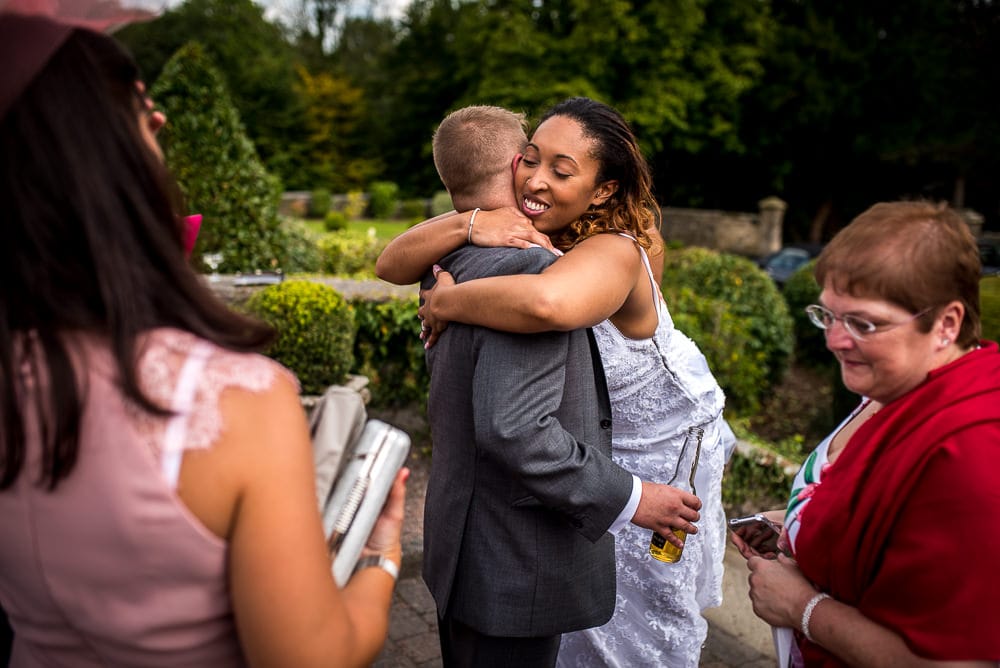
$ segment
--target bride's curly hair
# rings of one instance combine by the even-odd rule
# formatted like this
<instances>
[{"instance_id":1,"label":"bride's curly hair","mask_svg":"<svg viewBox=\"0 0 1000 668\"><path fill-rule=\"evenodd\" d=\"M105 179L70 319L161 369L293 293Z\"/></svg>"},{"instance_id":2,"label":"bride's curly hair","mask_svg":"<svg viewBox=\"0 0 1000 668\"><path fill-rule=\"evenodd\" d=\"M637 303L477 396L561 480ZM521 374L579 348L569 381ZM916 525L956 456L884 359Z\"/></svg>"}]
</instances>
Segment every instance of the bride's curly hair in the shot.
<instances>
[{"instance_id":1,"label":"bride's curly hair","mask_svg":"<svg viewBox=\"0 0 1000 668\"><path fill-rule=\"evenodd\" d=\"M640 149L636 138L624 118L614 109L603 103L584 97L573 97L558 103L545 113L539 123L556 116L571 118L580 124L585 136L593 140L591 155L599 164L596 183L615 179L619 184L616 190L601 206L592 206L580 218L552 237L553 243L562 250L568 250L585 239L596 234L624 232L636 238L639 244L648 251L653 247L654 241L649 232L652 227L659 227L661 218L659 206L652 192L652 179L648 165Z\"/></svg>"}]
</instances>

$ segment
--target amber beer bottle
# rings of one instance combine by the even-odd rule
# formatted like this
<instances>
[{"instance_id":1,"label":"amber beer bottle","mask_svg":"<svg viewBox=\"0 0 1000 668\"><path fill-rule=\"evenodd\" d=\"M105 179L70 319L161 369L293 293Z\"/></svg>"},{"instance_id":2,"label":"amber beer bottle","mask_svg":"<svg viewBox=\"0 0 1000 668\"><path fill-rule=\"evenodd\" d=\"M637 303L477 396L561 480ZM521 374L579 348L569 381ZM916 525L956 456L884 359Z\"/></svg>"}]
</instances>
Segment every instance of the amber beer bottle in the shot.
<instances>
[{"instance_id":1,"label":"amber beer bottle","mask_svg":"<svg viewBox=\"0 0 1000 668\"><path fill-rule=\"evenodd\" d=\"M704 432L702 428L694 426L689 428L679 456L675 470L667 485L696 494L695 476L699 460L702 440ZM670 564L679 561L684 548L678 548L666 541L664 537L657 532L653 532L649 549L650 554L656 559ZM674 529L673 533L683 542L688 534L680 529Z\"/></svg>"}]
</instances>

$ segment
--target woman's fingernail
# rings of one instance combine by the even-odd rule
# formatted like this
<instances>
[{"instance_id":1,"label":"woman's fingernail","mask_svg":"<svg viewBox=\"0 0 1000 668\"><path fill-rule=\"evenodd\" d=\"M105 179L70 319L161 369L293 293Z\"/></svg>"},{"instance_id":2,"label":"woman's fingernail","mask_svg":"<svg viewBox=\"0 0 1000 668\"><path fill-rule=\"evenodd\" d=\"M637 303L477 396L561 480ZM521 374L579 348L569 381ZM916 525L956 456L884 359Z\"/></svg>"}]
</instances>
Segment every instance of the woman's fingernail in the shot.
<instances>
[{"instance_id":1,"label":"woman's fingernail","mask_svg":"<svg viewBox=\"0 0 1000 668\"><path fill-rule=\"evenodd\" d=\"M438 273L442 271L442 267L438 264L434 264L432 267L432 272L435 277L439 274Z\"/></svg>"}]
</instances>

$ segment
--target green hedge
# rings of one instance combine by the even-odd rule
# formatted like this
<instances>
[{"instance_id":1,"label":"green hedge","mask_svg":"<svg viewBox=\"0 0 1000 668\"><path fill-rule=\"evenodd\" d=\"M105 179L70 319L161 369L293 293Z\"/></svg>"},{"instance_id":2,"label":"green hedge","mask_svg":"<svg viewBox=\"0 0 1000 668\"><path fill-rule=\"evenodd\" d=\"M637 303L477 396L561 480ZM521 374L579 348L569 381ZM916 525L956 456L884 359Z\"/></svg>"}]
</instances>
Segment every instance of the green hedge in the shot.
<instances>
[{"instance_id":1,"label":"green hedge","mask_svg":"<svg viewBox=\"0 0 1000 668\"><path fill-rule=\"evenodd\" d=\"M293 219L284 219L279 230L283 254L280 266L284 274L301 273L315 273L321 270L323 259L318 246L319 236L315 233L301 220Z\"/></svg>"},{"instance_id":2,"label":"green hedge","mask_svg":"<svg viewBox=\"0 0 1000 668\"><path fill-rule=\"evenodd\" d=\"M324 188L312 190L310 195L308 212L309 218L323 219L330 210L332 199L330 191Z\"/></svg>"},{"instance_id":3,"label":"green hedge","mask_svg":"<svg viewBox=\"0 0 1000 668\"><path fill-rule=\"evenodd\" d=\"M833 363L834 359L825 346L825 338L823 332L812 324L805 312L807 306L817 303L821 289L814 277L815 260L811 260L796 271L789 277L782 289L782 293L787 303L794 327L796 361L810 366L825 367Z\"/></svg>"},{"instance_id":4,"label":"green hedge","mask_svg":"<svg viewBox=\"0 0 1000 668\"><path fill-rule=\"evenodd\" d=\"M287 280L281 283L269 286L253 294L243 306L247 311L269 323L277 332L277 338L266 353L293 371L298 378L304 394L321 394L329 385L343 383L354 364L354 346L356 335L356 327L353 307L333 287L307 280Z\"/></svg>"},{"instance_id":5,"label":"green hedge","mask_svg":"<svg viewBox=\"0 0 1000 668\"><path fill-rule=\"evenodd\" d=\"M181 187L190 210L205 215L193 261L199 262L204 254L221 253L220 272L268 270L280 267L285 256L277 211L282 189L278 179L268 173L259 159L219 74L200 44L192 42L181 48L166 64L151 93L167 115L167 123L159 135L167 163Z\"/></svg>"},{"instance_id":6,"label":"green hedge","mask_svg":"<svg viewBox=\"0 0 1000 668\"><path fill-rule=\"evenodd\" d=\"M333 275L358 278L375 278L374 271L375 261L388 242L380 240L373 234L346 231L326 233L320 237L317 244L321 258L321 272Z\"/></svg>"},{"instance_id":7,"label":"green hedge","mask_svg":"<svg viewBox=\"0 0 1000 668\"><path fill-rule=\"evenodd\" d=\"M701 297L690 287L665 286L664 295L676 328L696 342L708 361L714 376L727 395L727 410L742 414L755 412L759 407L762 393L767 387L766 372L759 353L745 354L751 349L749 324L746 319L735 316L724 301Z\"/></svg>"},{"instance_id":8,"label":"green hedge","mask_svg":"<svg viewBox=\"0 0 1000 668\"><path fill-rule=\"evenodd\" d=\"M371 216L376 219L388 219L394 216L399 203L399 189L398 185L392 182L382 181L378 181L371 184L369 188L369 209Z\"/></svg>"},{"instance_id":9,"label":"green hedge","mask_svg":"<svg viewBox=\"0 0 1000 668\"><path fill-rule=\"evenodd\" d=\"M666 249L663 280L664 294L683 300L670 307L672 314L686 324L691 322L682 315L689 312L699 321L687 334L698 343L723 388L728 390L730 405L742 411L755 410L763 393L780 380L786 370L793 347L793 326L786 302L771 279L748 259L700 248ZM683 288L692 292L689 298L683 298Z\"/></svg>"},{"instance_id":10,"label":"green hedge","mask_svg":"<svg viewBox=\"0 0 1000 668\"><path fill-rule=\"evenodd\" d=\"M425 363L423 344L419 337L420 326L417 317L418 299L415 295L412 299L394 299L375 301L358 298L351 300L357 322L357 336L354 349L356 364L352 372L369 377L373 406L399 406L414 403L425 405L429 378Z\"/></svg>"},{"instance_id":11,"label":"green hedge","mask_svg":"<svg viewBox=\"0 0 1000 668\"><path fill-rule=\"evenodd\" d=\"M454 206L451 197L447 191L437 191L433 196L431 203L431 216L433 217L454 210Z\"/></svg>"}]
</instances>

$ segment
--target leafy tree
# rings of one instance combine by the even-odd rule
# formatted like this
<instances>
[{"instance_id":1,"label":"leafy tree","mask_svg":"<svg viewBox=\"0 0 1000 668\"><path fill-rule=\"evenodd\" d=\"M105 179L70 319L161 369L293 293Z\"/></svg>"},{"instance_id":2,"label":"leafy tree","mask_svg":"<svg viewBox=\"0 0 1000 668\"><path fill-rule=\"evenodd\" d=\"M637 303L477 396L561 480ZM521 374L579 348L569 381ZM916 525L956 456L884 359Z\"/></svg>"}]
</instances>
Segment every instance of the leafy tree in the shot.
<instances>
[{"instance_id":1,"label":"leafy tree","mask_svg":"<svg viewBox=\"0 0 1000 668\"><path fill-rule=\"evenodd\" d=\"M778 29L774 43L764 60L767 75L748 101L742 135L750 148L746 172L763 177L790 205L788 221L792 235L820 241L876 200L920 196L951 200L957 205L980 203L997 212L996 188L999 122L994 111L1000 102L1000 76L992 65L1000 56L1000 4L973 0L913 0L902 12L897 4L846 0L837 4L807 0L773 0Z\"/></svg>"},{"instance_id":2,"label":"leafy tree","mask_svg":"<svg viewBox=\"0 0 1000 668\"><path fill-rule=\"evenodd\" d=\"M350 137L356 136L358 124L363 117L364 108L363 91L353 86L345 77L338 77L326 72L311 74L303 67L299 67L300 82L296 88L304 103L304 123L308 133L304 161L302 180L341 192L364 185L375 173L376 167L371 161L353 154Z\"/></svg>"},{"instance_id":3,"label":"leafy tree","mask_svg":"<svg viewBox=\"0 0 1000 668\"><path fill-rule=\"evenodd\" d=\"M449 0L416 0L402 22L399 46L387 64L395 85L388 93L386 151L405 138L424 137L425 147L436 124L448 110L472 103L493 103L536 115L554 102L571 95L588 95L617 107L633 125L653 161L661 155L696 153L711 145L739 151L739 99L761 76L760 60L769 35L767 3L747 3L736 0L672 0L656 2L637 0L486 0L454 3ZM427 148L420 154L387 161L388 177L400 183L432 186L437 177L426 165Z\"/></svg>"},{"instance_id":4,"label":"leafy tree","mask_svg":"<svg viewBox=\"0 0 1000 668\"><path fill-rule=\"evenodd\" d=\"M166 112L168 120L160 135L167 163L176 177L190 208L205 215L196 252L202 257L209 253L222 253L220 269L224 271L251 271L279 266L284 258L277 208L280 192L280 182L265 170L244 130L238 114L221 79L201 45L193 42L181 48L167 64L151 93Z\"/></svg>"},{"instance_id":5,"label":"leafy tree","mask_svg":"<svg viewBox=\"0 0 1000 668\"><path fill-rule=\"evenodd\" d=\"M166 62L181 46L190 41L198 41L220 72L251 138L268 168L285 182L286 187L308 189L311 185L300 178L307 140L303 120L303 109L295 88L298 78L294 68L297 56L282 27L265 19L263 8L251 0L189 0L170 10L154 21L134 24L115 34L131 49L145 74L152 82L159 76Z\"/></svg>"}]
</instances>

